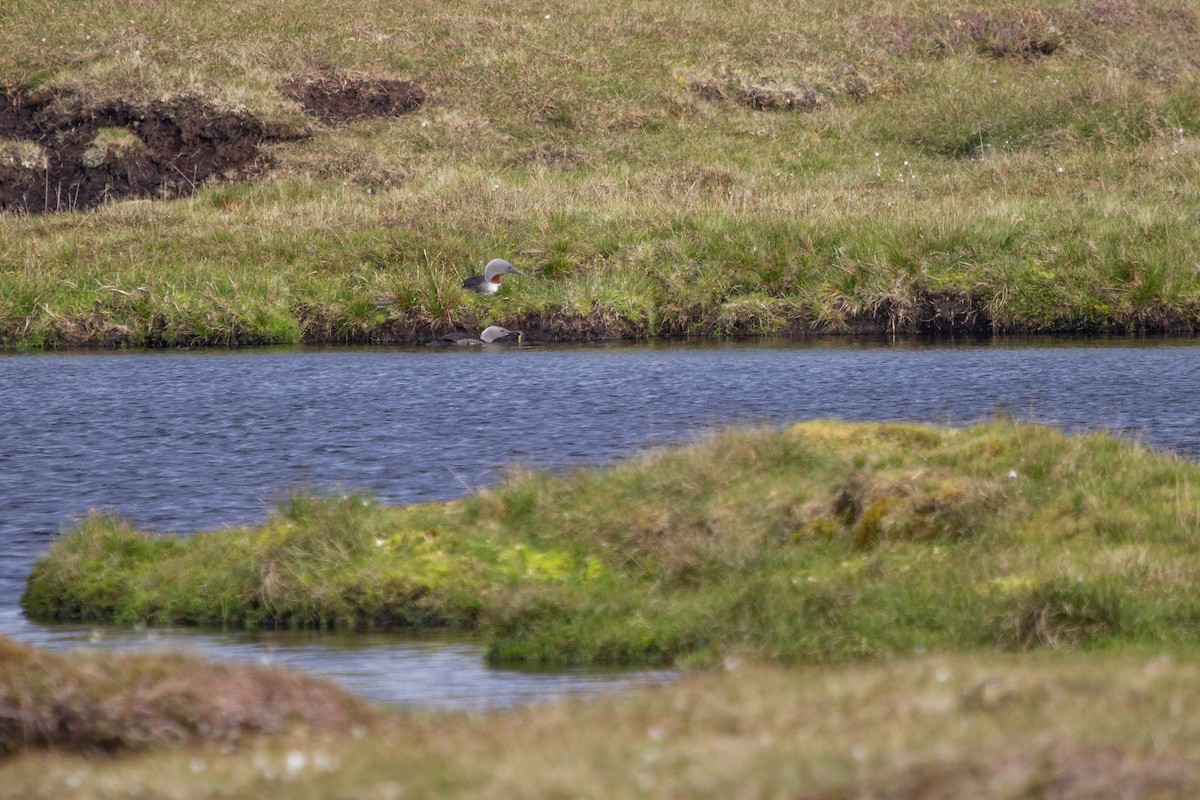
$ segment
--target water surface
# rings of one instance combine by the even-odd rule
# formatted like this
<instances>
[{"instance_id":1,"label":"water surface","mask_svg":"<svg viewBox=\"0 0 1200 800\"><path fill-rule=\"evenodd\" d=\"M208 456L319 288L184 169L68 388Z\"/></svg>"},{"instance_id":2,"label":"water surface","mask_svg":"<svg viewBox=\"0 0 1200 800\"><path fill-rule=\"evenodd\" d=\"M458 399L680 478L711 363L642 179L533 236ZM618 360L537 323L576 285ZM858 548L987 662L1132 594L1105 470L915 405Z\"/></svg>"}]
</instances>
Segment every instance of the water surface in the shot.
<instances>
[{"instance_id":1,"label":"water surface","mask_svg":"<svg viewBox=\"0 0 1200 800\"><path fill-rule=\"evenodd\" d=\"M481 352L414 348L38 354L0 356L0 633L43 646L143 647L182 642L212 657L269 659L332 676L378 699L412 702L414 693L444 704L478 705L491 691L501 704L537 694L539 684L565 693L637 678L599 673L550 676L482 668L477 645L386 636L362 639L352 651L344 638L104 630L32 624L16 606L31 564L56 533L91 508L112 508L142 527L184 532L261 520L281 492L298 485L363 489L394 503L451 498L492 482L511 464L553 468L605 462L649 445L690 440L732 423L784 423L811 417L967 423L1003 410L1016 416L1077 429L1108 428L1195 456L1200 452L1200 345L1194 340L1047 342L1020 340L964 345L767 342L691 345L498 348Z\"/></svg>"}]
</instances>

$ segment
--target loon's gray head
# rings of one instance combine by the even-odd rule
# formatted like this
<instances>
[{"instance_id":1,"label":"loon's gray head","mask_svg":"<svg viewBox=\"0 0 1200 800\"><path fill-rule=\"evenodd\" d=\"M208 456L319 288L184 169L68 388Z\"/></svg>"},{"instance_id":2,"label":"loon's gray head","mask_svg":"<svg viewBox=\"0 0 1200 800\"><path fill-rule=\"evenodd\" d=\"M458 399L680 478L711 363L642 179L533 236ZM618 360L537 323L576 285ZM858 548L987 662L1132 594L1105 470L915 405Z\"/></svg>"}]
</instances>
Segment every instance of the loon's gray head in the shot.
<instances>
[{"instance_id":1,"label":"loon's gray head","mask_svg":"<svg viewBox=\"0 0 1200 800\"><path fill-rule=\"evenodd\" d=\"M490 261L485 267L483 274L472 276L463 281L463 287L476 293L487 295L496 293L500 286L501 276L508 274L524 275L524 273L517 269L505 259L497 258Z\"/></svg>"},{"instance_id":2,"label":"loon's gray head","mask_svg":"<svg viewBox=\"0 0 1200 800\"><path fill-rule=\"evenodd\" d=\"M479 338L482 342L490 344L511 334L516 334L519 343L522 335L521 332L514 332L500 326L489 326L482 331Z\"/></svg>"},{"instance_id":3,"label":"loon's gray head","mask_svg":"<svg viewBox=\"0 0 1200 800\"><path fill-rule=\"evenodd\" d=\"M484 269L484 275L485 281L489 284L499 284L501 275L509 274L526 275L514 267L511 263L504 259L500 258L490 260Z\"/></svg>"}]
</instances>

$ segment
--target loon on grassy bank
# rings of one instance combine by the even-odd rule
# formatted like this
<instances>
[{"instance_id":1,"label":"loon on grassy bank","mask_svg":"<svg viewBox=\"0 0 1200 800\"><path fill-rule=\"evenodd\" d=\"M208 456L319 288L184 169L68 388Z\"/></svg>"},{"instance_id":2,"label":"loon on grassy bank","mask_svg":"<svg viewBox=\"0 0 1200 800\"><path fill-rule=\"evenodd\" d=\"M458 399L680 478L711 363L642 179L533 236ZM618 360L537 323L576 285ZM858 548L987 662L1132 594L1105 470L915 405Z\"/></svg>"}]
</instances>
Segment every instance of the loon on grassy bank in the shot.
<instances>
[{"instance_id":1,"label":"loon on grassy bank","mask_svg":"<svg viewBox=\"0 0 1200 800\"><path fill-rule=\"evenodd\" d=\"M508 274L526 275L518 270L508 261L499 258L489 261L482 275L475 275L463 281L463 287L480 294L491 294L497 292L500 286L501 276Z\"/></svg>"},{"instance_id":2,"label":"loon on grassy bank","mask_svg":"<svg viewBox=\"0 0 1200 800\"><path fill-rule=\"evenodd\" d=\"M505 344L515 341L519 346L522 338L522 333L518 331L511 331L500 326L489 326L482 331L478 337L474 337L466 333L457 331L449 333L427 343L431 347L456 346L472 346L496 344Z\"/></svg>"}]
</instances>

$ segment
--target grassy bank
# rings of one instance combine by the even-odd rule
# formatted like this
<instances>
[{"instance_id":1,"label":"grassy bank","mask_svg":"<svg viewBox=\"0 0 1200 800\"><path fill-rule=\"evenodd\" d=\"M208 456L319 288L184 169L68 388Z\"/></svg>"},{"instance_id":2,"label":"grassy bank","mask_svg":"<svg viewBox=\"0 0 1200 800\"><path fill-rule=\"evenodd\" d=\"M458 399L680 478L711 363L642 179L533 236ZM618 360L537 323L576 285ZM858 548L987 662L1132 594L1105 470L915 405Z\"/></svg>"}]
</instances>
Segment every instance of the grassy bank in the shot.
<instances>
[{"instance_id":1,"label":"grassy bank","mask_svg":"<svg viewBox=\"0 0 1200 800\"><path fill-rule=\"evenodd\" d=\"M25 798L208 797L271 798L383 797L556 798L708 797L871 798L1189 798L1200 788L1200 751L1195 708L1200 676L1194 663L1163 658L1060 655L1018 657L937 657L849 667L784 670L748 666L686 677L679 683L617 699L533 707L500 714L381 715L347 735L316 725L305 731L239 739L235 747L196 746L139 752L120 758L88 758L60 751L28 751L0 766L0 796Z\"/></svg>"},{"instance_id":2,"label":"grassy bank","mask_svg":"<svg viewBox=\"0 0 1200 800\"><path fill-rule=\"evenodd\" d=\"M64 656L26 647L0 636L0 758L32 749L50 748L88 753L119 752L164 745L214 744L227 747L258 735L278 733L296 727L343 733L377 719L377 714L362 699L328 684L280 669L264 669L235 664L218 664L177 656L118 656L100 653Z\"/></svg>"},{"instance_id":3,"label":"grassy bank","mask_svg":"<svg viewBox=\"0 0 1200 800\"><path fill-rule=\"evenodd\" d=\"M323 499L295 496L259 527L229 529L181 539L138 532L113 517L94 516L59 540L34 569L21 604L34 617L234 625L350 626L453 625L485 630L493 660L531 663L595 662L702 664L739 656L796 663L940 651L1058 648L1163 650L1196 645L1199 469L1195 463L1103 435L1076 436L1003 419L963 429L896 424L802 423L786 430L734 431L691 446L655 452L615 466L558 476L517 471L492 488L455 502L388 509L358 496Z\"/></svg>"},{"instance_id":4,"label":"grassy bank","mask_svg":"<svg viewBox=\"0 0 1200 800\"><path fill-rule=\"evenodd\" d=\"M1179 0L1047 0L999 9L940 0L875 3L833 0L796 4L626 1L595 7L476 2L395 6L370 0L326 6L265 1L172 8L114 2L70 4L47 21L42 3L15 0L0 15L9 45L0 56L0 86L55 119L119 98L144 111L162 98L190 97L231 114L264 142L256 161L192 189L171 173L181 199L123 200L86 211L41 215L0 212L0 339L6 346L219 344L420 339L450 327L501 323L543 338L865 331L1193 330L1200 316L1198 193L1197 11ZM415 80L430 99L404 116L332 124L286 96L289 80L345 75ZM78 147L89 162L140 170L138 137L106 127ZM489 301L464 294L459 282L498 254L528 272ZM40 159L0 101L0 169L35 171Z\"/></svg>"}]
</instances>

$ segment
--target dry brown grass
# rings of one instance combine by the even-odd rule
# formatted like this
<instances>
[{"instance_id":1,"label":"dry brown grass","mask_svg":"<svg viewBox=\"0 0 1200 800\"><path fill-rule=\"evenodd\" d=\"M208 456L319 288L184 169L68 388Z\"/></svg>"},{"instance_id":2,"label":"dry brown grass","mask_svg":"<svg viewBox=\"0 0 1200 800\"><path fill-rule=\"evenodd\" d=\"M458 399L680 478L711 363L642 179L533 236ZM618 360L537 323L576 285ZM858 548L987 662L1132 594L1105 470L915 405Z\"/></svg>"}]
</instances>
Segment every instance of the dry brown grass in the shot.
<instances>
[{"instance_id":1,"label":"dry brown grass","mask_svg":"<svg viewBox=\"0 0 1200 800\"><path fill-rule=\"evenodd\" d=\"M345 731L374 719L375 714L364 701L331 685L280 669L262 669L234 663L213 663L182 657L90 655L62 656L29 648L0 637L0 752L11 754L34 748L117 751L164 744L235 743L253 734L280 733L297 726L323 731Z\"/></svg>"},{"instance_id":2,"label":"dry brown grass","mask_svg":"<svg viewBox=\"0 0 1200 800\"><path fill-rule=\"evenodd\" d=\"M208 746L136 754L116 760L85 759L54 753L27 753L4 767L2 793L31 800L69 796L82 800L134 796L274 798L383 797L495 798L782 797L803 799L1014 798L1113 800L1120 798L1189 798L1200 789L1200 722L1187 710L1196 704L1200 674L1194 664L1166 659L1094 655L1083 657L937 657L831 669L779 670L737 664L619 699L563 703L490 714L395 715L348 737L315 732L256 739L230 753Z\"/></svg>"}]
</instances>

